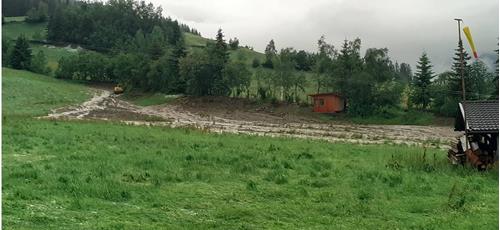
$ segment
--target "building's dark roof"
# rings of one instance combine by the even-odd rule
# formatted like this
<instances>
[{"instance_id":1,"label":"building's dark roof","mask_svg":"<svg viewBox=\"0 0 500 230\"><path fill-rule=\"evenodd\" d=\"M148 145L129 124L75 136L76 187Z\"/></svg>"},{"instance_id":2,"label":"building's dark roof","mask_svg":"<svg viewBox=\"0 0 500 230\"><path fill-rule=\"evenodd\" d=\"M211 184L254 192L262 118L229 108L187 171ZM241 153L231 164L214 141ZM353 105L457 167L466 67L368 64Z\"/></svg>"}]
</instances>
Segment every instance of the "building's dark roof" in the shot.
<instances>
[{"instance_id":1,"label":"building's dark roof","mask_svg":"<svg viewBox=\"0 0 500 230\"><path fill-rule=\"evenodd\" d=\"M465 131L465 128L467 128L467 132L472 133L498 133L499 121L499 101L466 101L459 104L459 113L461 116L457 118L455 125L455 129L458 131Z\"/></svg>"},{"instance_id":2,"label":"building's dark roof","mask_svg":"<svg viewBox=\"0 0 500 230\"><path fill-rule=\"evenodd\" d=\"M325 93L311 94L307 95L311 97L322 96L331 96L344 97L338 93L333 93L333 92L331 93Z\"/></svg>"}]
</instances>

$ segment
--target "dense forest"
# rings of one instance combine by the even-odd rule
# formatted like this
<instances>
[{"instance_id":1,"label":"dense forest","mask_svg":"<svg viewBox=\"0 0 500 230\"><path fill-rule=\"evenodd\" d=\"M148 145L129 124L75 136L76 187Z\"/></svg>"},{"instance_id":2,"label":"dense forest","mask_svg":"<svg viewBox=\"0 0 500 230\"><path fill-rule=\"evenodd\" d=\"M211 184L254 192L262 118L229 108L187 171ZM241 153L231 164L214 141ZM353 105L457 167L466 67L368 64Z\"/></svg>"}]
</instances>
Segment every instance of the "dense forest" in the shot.
<instances>
[{"instance_id":1,"label":"dense forest","mask_svg":"<svg viewBox=\"0 0 500 230\"><path fill-rule=\"evenodd\" d=\"M4 17L23 16L29 15L28 11L33 11L33 9L38 9L40 5L41 7L47 6L47 13L55 11L56 6L73 4L76 0L2 0L2 14Z\"/></svg>"},{"instance_id":2,"label":"dense forest","mask_svg":"<svg viewBox=\"0 0 500 230\"><path fill-rule=\"evenodd\" d=\"M102 82L112 82L122 85L127 91L136 90L149 92L176 93L198 96L212 95L257 98L261 100L284 101L291 103L303 103L298 95L302 93L333 92L339 93L348 99L348 113L358 116L366 116L395 109L414 109L433 112L443 115L454 115L457 102L461 100L461 66L464 66L467 99L476 100L495 98L498 92L498 70L494 73L489 72L485 64L478 60L472 61L460 42L450 71L435 75L430 58L423 52L414 74L409 63L398 63L390 60L388 48L367 48L364 54L361 53L362 39L346 40L337 48L323 37L318 39L316 53L287 47L278 50L273 39L266 47L264 60L254 58L249 66L242 58L229 58L230 50L237 50L240 46L238 38L225 39L223 32L220 28L214 42L208 42L206 46L190 50L186 48L183 32L199 34L196 30L162 15L162 9L146 3L129 0L111 0L107 2L42 1L31 1L31 7L20 4L15 7L8 0L4 7L4 12L9 8L11 16L26 11L28 22L34 23L47 20L47 40L51 43L68 43L84 45L100 52L84 51L74 56L61 59L54 75L58 78ZM29 69L36 72L48 72L44 65L44 54L31 55L27 38L21 37L14 42L6 44L3 54L8 53L5 64L17 69ZM465 53L465 60L461 65L459 56L461 50ZM306 88L315 90L306 92Z\"/></svg>"},{"instance_id":3,"label":"dense forest","mask_svg":"<svg viewBox=\"0 0 500 230\"><path fill-rule=\"evenodd\" d=\"M145 2L123 1L118 1L112 0L105 4L101 2L81 2L65 7L58 7L51 16L48 25L48 31L47 38L49 41L62 42L67 42L87 45L100 48L107 48L128 49L137 44L132 44L137 36L151 36L153 29L160 40L154 42L162 42L162 45L169 45L173 46L182 41L180 27L177 22L163 17L161 8L156 8L151 4L146 4Z\"/></svg>"}]
</instances>

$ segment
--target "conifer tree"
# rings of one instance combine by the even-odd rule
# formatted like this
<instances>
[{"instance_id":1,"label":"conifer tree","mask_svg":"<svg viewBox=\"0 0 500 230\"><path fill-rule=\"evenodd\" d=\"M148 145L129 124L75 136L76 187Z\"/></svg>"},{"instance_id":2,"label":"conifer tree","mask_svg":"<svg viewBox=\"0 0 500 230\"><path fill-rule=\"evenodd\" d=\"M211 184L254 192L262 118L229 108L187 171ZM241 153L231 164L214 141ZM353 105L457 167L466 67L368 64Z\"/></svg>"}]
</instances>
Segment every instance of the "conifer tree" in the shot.
<instances>
[{"instance_id":1,"label":"conifer tree","mask_svg":"<svg viewBox=\"0 0 500 230\"><path fill-rule=\"evenodd\" d=\"M350 85L352 77L358 73L359 73L363 65L363 62L360 56L360 52L361 40L358 38L352 41L345 40L342 46L339 54L337 59L335 63L335 72L333 80L337 92L348 96L352 91L357 90L356 87Z\"/></svg>"},{"instance_id":2,"label":"conifer tree","mask_svg":"<svg viewBox=\"0 0 500 230\"><path fill-rule=\"evenodd\" d=\"M11 67L17 69L29 69L31 66L31 62L32 56L28 41L25 37L21 35L21 36L17 38L16 42L9 56L9 59Z\"/></svg>"},{"instance_id":3,"label":"conifer tree","mask_svg":"<svg viewBox=\"0 0 500 230\"><path fill-rule=\"evenodd\" d=\"M431 84L431 80L434 76L434 72L432 70L432 66L430 61L425 51L420 58L417 65L417 71L414 77L413 83L412 85L413 89L412 98L412 102L418 107L425 109L429 106L431 99L431 92L430 88Z\"/></svg>"},{"instance_id":4,"label":"conifer tree","mask_svg":"<svg viewBox=\"0 0 500 230\"><path fill-rule=\"evenodd\" d=\"M213 81L213 85L209 91L209 95L217 95L226 96L230 93L230 89L226 83L224 77L224 70L225 66L229 59L228 46L224 39L224 36L220 28L217 33L216 39L216 43L211 47L210 52L211 61L213 70L212 75Z\"/></svg>"},{"instance_id":5,"label":"conifer tree","mask_svg":"<svg viewBox=\"0 0 500 230\"><path fill-rule=\"evenodd\" d=\"M464 75L465 87L466 94L467 96L467 91L471 92L470 91L468 86L472 86L473 82L468 81L469 79L469 67L468 62L471 58L464 48L462 41L459 41L458 47L455 51L455 57L452 57L454 61L452 65L452 70L454 74L450 80L449 89L449 95L453 98L458 99L462 99L462 70ZM462 62L460 56L462 51L463 57ZM463 71L462 69L463 66Z\"/></svg>"}]
</instances>

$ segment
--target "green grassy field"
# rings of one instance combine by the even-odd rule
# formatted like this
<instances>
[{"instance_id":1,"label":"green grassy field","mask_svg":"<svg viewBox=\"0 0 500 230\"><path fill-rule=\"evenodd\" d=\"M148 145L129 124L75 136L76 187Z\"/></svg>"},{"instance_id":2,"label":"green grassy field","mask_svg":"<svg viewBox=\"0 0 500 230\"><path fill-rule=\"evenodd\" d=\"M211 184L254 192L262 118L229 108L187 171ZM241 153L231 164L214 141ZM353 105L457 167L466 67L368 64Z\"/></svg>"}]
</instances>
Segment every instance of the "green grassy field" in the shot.
<instances>
[{"instance_id":1,"label":"green grassy field","mask_svg":"<svg viewBox=\"0 0 500 230\"><path fill-rule=\"evenodd\" d=\"M36 74L26 71L15 70L7 68L2 68L2 109L4 117L31 117L45 115L52 109L60 107L69 104L73 104L84 101L91 96L86 87L82 85L67 82L55 79L53 77Z\"/></svg>"},{"instance_id":2,"label":"green grassy field","mask_svg":"<svg viewBox=\"0 0 500 230\"><path fill-rule=\"evenodd\" d=\"M35 55L39 51L43 51L46 56L47 60L47 64L51 69L54 73L56 69L57 71L59 60L63 57L68 57L73 55L77 55L77 52L72 52L63 47L46 46L42 45L34 44L31 46L33 55Z\"/></svg>"},{"instance_id":3,"label":"green grassy field","mask_svg":"<svg viewBox=\"0 0 500 230\"><path fill-rule=\"evenodd\" d=\"M2 26L2 36L5 38L13 40L22 35L23 35L28 39L33 39L33 34L34 36L37 32L38 33L43 37L47 36L46 35L46 23L37 23L33 24L31 23L27 23L23 21L12 21L14 22L7 23L3 25Z\"/></svg>"},{"instance_id":4,"label":"green grassy field","mask_svg":"<svg viewBox=\"0 0 500 230\"><path fill-rule=\"evenodd\" d=\"M192 47L205 47L208 41L209 42L213 42L212 40L190 33L183 33L186 45Z\"/></svg>"},{"instance_id":5,"label":"green grassy field","mask_svg":"<svg viewBox=\"0 0 500 230\"><path fill-rule=\"evenodd\" d=\"M32 24L24 22L24 17L6 17L6 21L12 21L3 25L2 26L2 36L9 40L15 40L19 36L24 35L29 40L33 39L33 34L39 33L44 39L46 35L46 23L40 23ZM34 55L40 50L44 52L46 56L49 67L54 71L58 68L58 62L60 58L68 56L75 55L75 52L71 52L63 47L51 47L38 44L31 44L32 54Z\"/></svg>"},{"instance_id":6,"label":"green grassy field","mask_svg":"<svg viewBox=\"0 0 500 230\"><path fill-rule=\"evenodd\" d=\"M326 228L349 229L498 229L498 171L479 172L447 165L444 151L403 146L335 144L318 141L223 134L212 134L192 129L130 126L105 122L48 121L30 118L46 113L52 108L85 100L88 96L85 87L39 75L3 68L3 88L3 165L2 216L5 229L187 229L221 228L225 229L300 228L322 229Z\"/></svg>"}]
</instances>

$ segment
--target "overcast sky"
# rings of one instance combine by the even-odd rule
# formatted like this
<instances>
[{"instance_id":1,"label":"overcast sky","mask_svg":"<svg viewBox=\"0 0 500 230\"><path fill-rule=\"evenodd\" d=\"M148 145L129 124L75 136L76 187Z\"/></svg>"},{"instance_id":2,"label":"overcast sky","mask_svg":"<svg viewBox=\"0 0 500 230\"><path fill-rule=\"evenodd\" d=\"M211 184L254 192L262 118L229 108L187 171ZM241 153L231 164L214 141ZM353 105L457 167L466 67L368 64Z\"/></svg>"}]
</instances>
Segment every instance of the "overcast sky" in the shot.
<instances>
[{"instance_id":1,"label":"overcast sky","mask_svg":"<svg viewBox=\"0 0 500 230\"><path fill-rule=\"evenodd\" d=\"M464 19L464 23L470 27L480 56L493 52L497 47L499 23L498 0L339 0L213 0L150 0L156 5L161 5L165 14L197 29L205 37L214 38L218 28L222 28L227 38L238 37L241 45L249 45L262 52L270 39L274 39L278 49L286 47L316 51L316 42L321 35L325 35L328 42L339 48L344 39L361 38L363 51L370 47L388 48L391 59L400 62L405 62L414 66L420 54L424 51L428 53L437 73L449 69L452 55L457 44L458 36L457 26L454 18L459 17ZM471 53L467 43L466 48Z\"/></svg>"}]
</instances>

